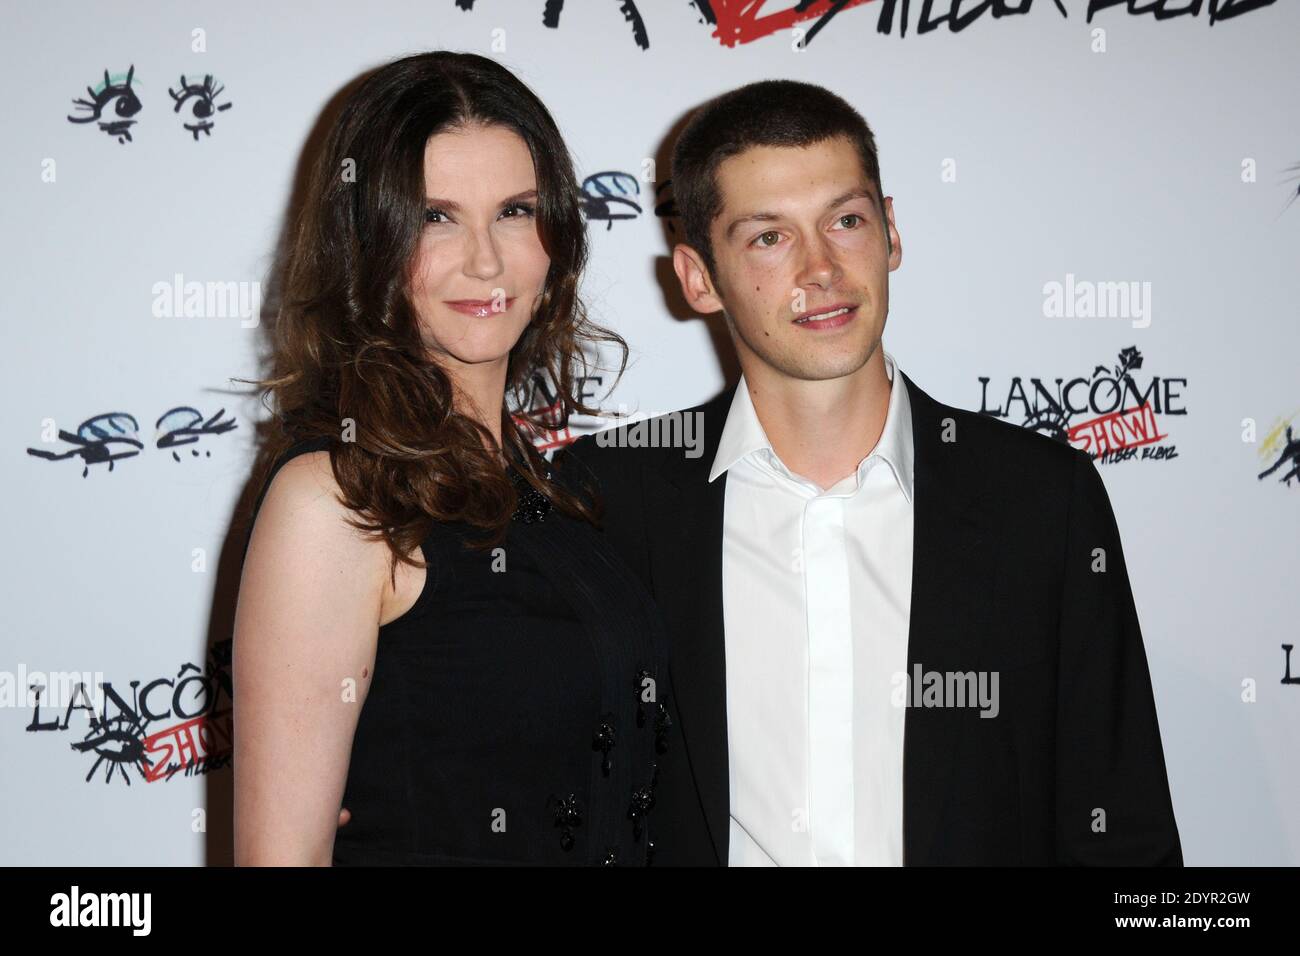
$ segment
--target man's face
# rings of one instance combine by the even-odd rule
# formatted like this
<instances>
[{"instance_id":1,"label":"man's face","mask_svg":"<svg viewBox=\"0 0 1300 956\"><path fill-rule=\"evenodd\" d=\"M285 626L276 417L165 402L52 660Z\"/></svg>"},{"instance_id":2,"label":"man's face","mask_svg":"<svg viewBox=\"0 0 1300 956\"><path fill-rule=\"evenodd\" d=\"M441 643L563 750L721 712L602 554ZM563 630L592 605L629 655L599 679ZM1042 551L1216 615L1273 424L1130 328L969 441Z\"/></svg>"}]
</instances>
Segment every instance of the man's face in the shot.
<instances>
[{"instance_id":1,"label":"man's face","mask_svg":"<svg viewBox=\"0 0 1300 956\"><path fill-rule=\"evenodd\" d=\"M859 154L850 139L837 137L804 147L753 147L722 162L716 174L723 209L710 226L716 269L711 277L696 251L682 244L674 250L674 264L689 303L700 312L725 311L744 369L758 362L785 377L822 381L852 374L862 367L879 345L888 310L888 274L901 263L901 243L894 225L891 199L884 200L885 218L876 202L877 186L866 178Z\"/></svg>"}]
</instances>

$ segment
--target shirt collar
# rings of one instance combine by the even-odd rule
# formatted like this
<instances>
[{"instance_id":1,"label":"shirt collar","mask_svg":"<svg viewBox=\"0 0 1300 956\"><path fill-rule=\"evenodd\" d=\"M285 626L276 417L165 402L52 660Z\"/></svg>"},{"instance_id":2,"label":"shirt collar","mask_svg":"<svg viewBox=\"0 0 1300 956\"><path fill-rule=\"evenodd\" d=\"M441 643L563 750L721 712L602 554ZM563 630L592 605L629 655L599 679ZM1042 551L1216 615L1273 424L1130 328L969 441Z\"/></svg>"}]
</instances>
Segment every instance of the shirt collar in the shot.
<instances>
[{"instance_id":1,"label":"shirt collar","mask_svg":"<svg viewBox=\"0 0 1300 956\"><path fill-rule=\"evenodd\" d=\"M870 459L878 457L887 462L895 478L910 503L913 498L914 468L914 447L910 401L905 383L896 375L897 367L892 355L882 349L887 375L891 382L890 394L884 426L876 447L858 466L859 487ZM742 374L730 407L709 476L710 482L726 472L738 462L752 455L767 455L769 460L783 468L758 418Z\"/></svg>"}]
</instances>

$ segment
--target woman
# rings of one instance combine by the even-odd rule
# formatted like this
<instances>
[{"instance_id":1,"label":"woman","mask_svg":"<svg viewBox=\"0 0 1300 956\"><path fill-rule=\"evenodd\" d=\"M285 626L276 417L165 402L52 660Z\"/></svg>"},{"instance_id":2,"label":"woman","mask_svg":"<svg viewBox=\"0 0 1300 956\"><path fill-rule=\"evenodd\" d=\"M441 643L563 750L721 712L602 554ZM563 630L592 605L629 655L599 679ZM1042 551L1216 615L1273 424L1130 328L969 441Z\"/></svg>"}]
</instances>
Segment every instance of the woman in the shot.
<instances>
[{"instance_id":1,"label":"woman","mask_svg":"<svg viewBox=\"0 0 1300 956\"><path fill-rule=\"evenodd\" d=\"M271 378L264 380L284 436L254 513L235 622L235 857L238 864L645 864L653 857L647 816L654 802L657 754L668 745L664 632L649 596L596 531L594 502L582 489L561 485L507 410L538 372L547 375L560 397L558 416L595 412L577 399L583 342L623 340L587 321L576 292L587 251L572 162L552 118L535 95L505 68L476 55L437 52L403 58L372 73L350 94L317 165L290 253ZM341 805L351 820L337 828Z\"/></svg>"}]
</instances>

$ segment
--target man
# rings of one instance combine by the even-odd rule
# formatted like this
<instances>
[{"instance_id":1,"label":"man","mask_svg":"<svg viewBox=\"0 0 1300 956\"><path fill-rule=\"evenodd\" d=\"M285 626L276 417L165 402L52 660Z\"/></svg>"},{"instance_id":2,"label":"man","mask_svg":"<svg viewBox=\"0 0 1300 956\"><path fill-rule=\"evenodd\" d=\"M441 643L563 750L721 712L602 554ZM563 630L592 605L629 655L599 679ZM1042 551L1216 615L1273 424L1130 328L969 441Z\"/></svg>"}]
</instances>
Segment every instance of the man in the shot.
<instances>
[{"instance_id":1,"label":"man","mask_svg":"<svg viewBox=\"0 0 1300 956\"><path fill-rule=\"evenodd\" d=\"M1115 520L1100 476L1087 454L1020 428L936 402L900 371L881 343L888 309L888 275L902 262L892 200L883 196L873 133L849 104L820 86L769 80L729 92L701 107L683 131L673 154L674 194L685 233L672 258L685 298L700 313L723 311L744 376L735 388L685 414L701 416L705 449L695 458L680 447L626 448L625 436L584 437L556 458L560 469L595 484L605 503L605 530L653 593L670 626L673 643L669 711L682 737L663 757L650 825L658 865L1182 864L1145 654Z\"/></svg>"}]
</instances>

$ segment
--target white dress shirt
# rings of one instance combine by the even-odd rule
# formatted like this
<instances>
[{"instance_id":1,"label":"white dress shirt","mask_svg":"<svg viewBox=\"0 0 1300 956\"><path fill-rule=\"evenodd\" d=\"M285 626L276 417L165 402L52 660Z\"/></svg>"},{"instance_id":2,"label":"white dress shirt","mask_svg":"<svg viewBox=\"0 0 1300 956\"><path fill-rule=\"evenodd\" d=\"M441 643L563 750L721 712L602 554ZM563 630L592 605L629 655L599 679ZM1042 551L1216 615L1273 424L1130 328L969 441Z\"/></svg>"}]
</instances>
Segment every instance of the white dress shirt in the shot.
<instances>
[{"instance_id":1,"label":"white dress shirt","mask_svg":"<svg viewBox=\"0 0 1300 956\"><path fill-rule=\"evenodd\" d=\"M910 405L905 384L896 378L893 357L883 352L891 387L885 424L877 445L852 473L827 490L790 471L776 455L758 419L743 377L731 405L708 480L726 475L723 546L723 582L730 797L729 865L902 865L903 708L890 703L896 674L906 674L913 549L913 441Z\"/></svg>"}]
</instances>

